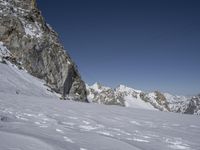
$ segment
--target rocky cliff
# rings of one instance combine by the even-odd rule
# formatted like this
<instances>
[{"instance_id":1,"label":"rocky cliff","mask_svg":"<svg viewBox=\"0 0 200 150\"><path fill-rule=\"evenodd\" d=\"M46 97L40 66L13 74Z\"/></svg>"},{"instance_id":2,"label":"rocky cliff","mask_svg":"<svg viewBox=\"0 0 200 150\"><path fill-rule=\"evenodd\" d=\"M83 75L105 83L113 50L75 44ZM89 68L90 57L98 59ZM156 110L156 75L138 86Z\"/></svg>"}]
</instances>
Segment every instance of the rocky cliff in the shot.
<instances>
[{"instance_id":1,"label":"rocky cliff","mask_svg":"<svg viewBox=\"0 0 200 150\"><path fill-rule=\"evenodd\" d=\"M27 70L32 75L45 80L48 86L53 90L57 92L62 94L64 98L67 94L74 99L82 101L87 101L86 94L86 90L85 85L81 78L76 66L64 49L62 45L59 41L58 35L45 21L37 7L35 0L0 0L0 41L1 46L9 51L9 55L2 55L3 59L9 59L16 63Z\"/></svg>"}]
</instances>

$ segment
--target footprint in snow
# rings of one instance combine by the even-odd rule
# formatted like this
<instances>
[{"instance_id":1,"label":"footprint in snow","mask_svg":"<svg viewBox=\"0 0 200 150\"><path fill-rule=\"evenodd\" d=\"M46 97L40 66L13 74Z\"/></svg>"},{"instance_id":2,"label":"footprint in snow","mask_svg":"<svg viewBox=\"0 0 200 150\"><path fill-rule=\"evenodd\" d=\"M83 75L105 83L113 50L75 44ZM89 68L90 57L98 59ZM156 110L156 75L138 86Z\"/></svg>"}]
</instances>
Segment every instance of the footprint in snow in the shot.
<instances>
[{"instance_id":1,"label":"footprint in snow","mask_svg":"<svg viewBox=\"0 0 200 150\"><path fill-rule=\"evenodd\" d=\"M139 122L135 121L130 121L130 123L138 126L142 126L141 125Z\"/></svg>"},{"instance_id":2,"label":"footprint in snow","mask_svg":"<svg viewBox=\"0 0 200 150\"><path fill-rule=\"evenodd\" d=\"M33 122L37 125L41 125L41 123L39 122Z\"/></svg>"},{"instance_id":3,"label":"footprint in snow","mask_svg":"<svg viewBox=\"0 0 200 150\"><path fill-rule=\"evenodd\" d=\"M66 136L63 137L65 141L71 143L75 143L73 140Z\"/></svg>"},{"instance_id":4,"label":"footprint in snow","mask_svg":"<svg viewBox=\"0 0 200 150\"><path fill-rule=\"evenodd\" d=\"M189 150L190 148L190 146L188 144L184 143L183 142L181 139L176 138L172 139L168 138L166 138L164 139L167 144L169 144L168 147L172 148L170 149L183 150Z\"/></svg>"},{"instance_id":5,"label":"footprint in snow","mask_svg":"<svg viewBox=\"0 0 200 150\"><path fill-rule=\"evenodd\" d=\"M25 113L22 114L29 117L38 117L36 115Z\"/></svg>"},{"instance_id":6,"label":"footprint in snow","mask_svg":"<svg viewBox=\"0 0 200 150\"><path fill-rule=\"evenodd\" d=\"M116 132L118 132L117 135L121 135L122 134L130 136L132 134L130 133L125 131L117 128L110 128L108 129L112 130Z\"/></svg>"},{"instance_id":7,"label":"footprint in snow","mask_svg":"<svg viewBox=\"0 0 200 150\"><path fill-rule=\"evenodd\" d=\"M75 124L76 123L70 122L60 122L61 125L74 126Z\"/></svg>"},{"instance_id":8,"label":"footprint in snow","mask_svg":"<svg viewBox=\"0 0 200 150\"><path fill-rule=\"evenodd\" d=\"M146 135L142 135L140 136L146 139L150 139L151 137Z\"/></svg>"},{"instance_id":9,"label":"footprint in snow","mask_svg":"<svg viewBox=\"0 0 200 150\"><path fill-rule=\"evenodd\" d=\"M19 119L26 121L30 120L26 118L25 118L20 115L16 115L16 118Z\"/></svg>"},{"instance_id":10,"label":"footprint in snow","mask_svg":"<svg viewBox=\"0 0 200 150\"><path fill-rule=\"evenodd\" d=\"M60 129L56 129L56 131L63 134L64 132L64 131Z\"/></svg>"},{"instance_id":11,"label":"footprint in snow","mask_svg":"<svg viewBox=\"0 0 200 150\"><path fill-rule=\"evenodd\" d=\"M39 117L43 117L45 115L41 113L38 114Z\"/></svg>"},{"instance_id":12,"label":"footprint in snow","mask_svg":"<svg viewBox=\"0 0 200 150\"><path fill-rule=\"evenodd\" d=\"M114 137L111 133L104 131L97 131L96 133L107 136Z\"/></svg>"},{"instance_id":13,"label":"footprint in snow","mask_svg":"<svg viewBox=\"0 0 200 150\"><path fill-rule=\"evenodd\" d=\"M79 149L82 150L86 150L88 149L82 148Z\"/></svg>"},{"instance_id":14,"label":"footprint in snow","mask_svg":"<svg viewBox=\"0 0 200 150\"><path fill-rule=\"evenodd\" d=\"M191 125L188 127L193 128L199 128L199 127L195 125Z\"/></svg>"},{"instance_id":15,"label":"footprint in snow","mask_svg":"<svg viewBox=\"0 0 200 150\"><path fill-rule=\"evenodd\" d=\"M127 140L132 141L141 142L146 143L150 142L148 140L136 138L127 138Z\"/></svg>"},{"instance_id":16,"label":"footprint in snow","mask_svg":"<svg viewBox=\"0 0 200 150\"><path fill-rule=\"evenodd\" d=\"M48 126L46 125L42 125L38 127L42 128L48 128Z\"/></svg>"},{"instance_id":17,"label":"footprint in snow","mask_svg":"<svg viewBox=\"0 0 200 150\"><path fill-rule=\"evenodd\" d=\"M89 131L94 130L99 128L97 127L91 126L87 125L89 126L84 125L80 125L79 128L85 131Z\"/></svg>"},{"instance_id":18,"label":"footprint in snow","mask_svg":"<svg viewBox=\"0 0 200 150\"><path fill-rule=\"evenodd\" d=\"M90 122L83 120L82 122L87 125L91 124L90 123Z\"/></svg>"},{"instance_id":19,"label":"footprint in snow","mask_svg":"<svg viewBox=\"0 0 200 150\"><path fill-rule=\"evenodd\" d=\"M69 116L68 117L70 119L75 120L79 119L77 117Z\"/></svg>"},{"instance_id":20,"label":"footprint in snow","mask_svg":"<svg viewBox=\"0 0 200 150\"><path fill-rule=\"evenodd\" d=\"M179 125L181 124L172 124L172 126L177 127L181 126Z\"/></svg>"}]
</instances>

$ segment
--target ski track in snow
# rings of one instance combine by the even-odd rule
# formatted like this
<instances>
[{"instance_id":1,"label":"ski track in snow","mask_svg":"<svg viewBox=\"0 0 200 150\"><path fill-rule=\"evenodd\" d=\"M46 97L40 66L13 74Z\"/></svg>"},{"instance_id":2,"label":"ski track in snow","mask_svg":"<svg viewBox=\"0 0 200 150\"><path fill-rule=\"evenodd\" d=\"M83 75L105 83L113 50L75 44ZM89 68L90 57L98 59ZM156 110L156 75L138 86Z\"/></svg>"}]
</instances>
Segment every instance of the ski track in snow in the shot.
<instances>
[{"instance_id":1,"label":"ski track in snow","mask_svg":"<svg viewBox=\"0 0 200 150\"><path fill-rule=\"evenodd\" d=\"M93 104L86 104L77 102L65 101L61 101L56 96L52 96L52 93L48 92L44 93L40 92L46 88L41 81L27 74L23 75L25 72L19 71L11 66L4 72L0 72L1 76L0 81L5 81L0 83L0 150L36 150L40 149L45 150L113 150L147 150L151 149L156 150L200 150L200 121L199 116L178 114L154 111L125 108L114 106L105 106ZM26 93L22 93L16 94L14 91L23 86L23 84L26 85ZM3 78L12 78L14 75L16 82L11 82ZM2 64L0 64L0 71L2 68ZM2 69L6 69L5 64ZM12 77L8 77L10 73ZM36 84L29 84L32 82Z\"/></svg>"},{"instance_id":2,"label":"ski track in snow","mask_svg":"<svg viewBox=\"0 0 200 150\"><path fill-rule=\"evenodd\" d=\"M110 106L110 108L91 104L83 104L72 102L66 102L63 105L63 101L55 101L52 99L49 103L53 103L54 107L60 108L60 111L51 110L44 104L49 101L43 97L42 104L38 101L30 105L29 104L24 97L18 96L13 101L13 97L9 95L6 99L8 103L4 103L0 105L0 130L7 134L6 130L10 128L10 133L14 132L23 136L22 127L26 129L31 127L31 130L24 130L30 134L30 137L35 137L38 141L42 142L46 141L45 136L50 135L49 139L53 137L57 140L62 138L62 141L72 145L70 149L77 149L74 147L77 147L88 150L94 148L92 143L88 144L82 137L87 137L87 139L94 141L91 137L95 137L95 140L100 141L105 138L108 141L118 141L118 145L122 144L127 146L127 149L143 149L147 149L152 144L154 149L167 149L190 150L197 148L200 144L193 142L199 138L199 134L195 133L196 132L200 133L198 127L199 121L197 120L191 124L186 125L168 120L163 119L163 121L158 122L154 122L143 120L144 119L139 120L139 116L134 120L137 110L132 110L133 116L126 117L131 111L120 108L119 109L123 110L121 118L122 122L116 119L114 120L108 118L113 118L114 114L109 114L109 109L117 110L118 108ZM89 118L83 114L88 110L87 107L91 109L95 106L95 109L103 109L104 114L99 114L94 109L94 114L91 113ZM150 118L149 114L152 114L152 119L154 114L159 112L148 112L140 110L143 117ZM191 130L185 134L185 130L181 133L181 129L175 130L180 127ZM184 118L195 118L192 116L178 115ZM174 114L161 113L160 117ZM75 109L70 113L65 111L65 109ZM37 137L41 132L44 135L41 139ZM58 147L53 146L47 142L48 146L58 149ZM41 111L36 113L31 107ZM18 105L16 106L11 103L17 101ZM186 137L188 135L195 139L194 140ZM101 147L96 147L96 149L101 149ZM110 147L115 147L114 145L110 145ZM80 106L80 110L76 111ZM29 108L27 109L19 109L21 108ZM108 116L106 120L104 116ZM106 145L108 143L100 143ZM179 117L176 113L175 116ZM44 138L44 141L40 140ZM128 112L127 114L123 111ZM158 145L157 147L153 145ZM1 102L5 100L1 100Z\"/></svg>"}]
</instances>

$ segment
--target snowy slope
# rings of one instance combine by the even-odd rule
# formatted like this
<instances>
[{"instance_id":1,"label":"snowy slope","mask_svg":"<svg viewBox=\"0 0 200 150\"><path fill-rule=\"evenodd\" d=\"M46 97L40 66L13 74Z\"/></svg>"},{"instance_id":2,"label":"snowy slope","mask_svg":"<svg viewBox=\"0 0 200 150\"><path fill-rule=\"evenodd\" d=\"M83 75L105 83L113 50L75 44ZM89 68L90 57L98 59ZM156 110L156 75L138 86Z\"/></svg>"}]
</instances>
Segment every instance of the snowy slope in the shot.
<instances>
[{"instance_id":1,"label":"snowy slope","mask_svg":"<svg viewBox=\"0 0 200 150\"><path fill-rule=\"evenodd\" d=\"M148 103L141 99L140 95L142 92L142 91L131 88L123 85L119 85L115 90L116 95L121 95L123 97L126 108L127 107L137 108L144 109L157 110L149 103Z\"/></svg>"},{"instance_id":2,"label":"snowy slope","mask_svg":"<svg viewBox=\"0 0 200 150\"><path fill-rule=\"evenodd\" d=\"M0 144L2 150L16 149L25 150L51 149L58 150L81 150L85 149L90 150L109 150L113 149L118 150L123 150L152 149L156 150L181 149L192 149L197 150L200 146L199 140L200 136L200 120L195 116L191 116L150 111L146 111L110 106L106 106L90 104L85 104L72 102L56 101L56 100L43 97L3 94L1 92L0 105L0 112L1 116L0 129Z\"/></svg>"},{"instance_id":3,"label":"snowy slope","mask_svg":"<svg viewBox=\"0 0 200 150\"><path fill-rule=\"evenodd\" d=\"M0 146L0 150L71 150L147 150L151 149L156 150L174 150L172 149L198 150L200 146L199 140L200 138L200 121L198 116L186 115L162 112L137 109L131 109L122 107L80 103L78 102L66 101L62 101L56 96L47 90L42 81L31 76L27 73L10 64L7 65L0 63Z\"/></svg>"},{"instance_id":4,"label":"snowy slope","mask_svg":"<svg viewBox=\"0 0 200 150\"><path fill-rule=\"evenodd\" d=\"M49 88L45 86L44 85L45 82L34 77L29 74L24 70L21 69L21 70L16 66L7 61L6 64L0 63L0 91L1 93L16 94L31 96L40 96L49 97L55 96L56 95L51 93Z\"/></svg>"},{"instance_id":5,"label":"snowy slope","mask_svg":"<svg viewBox=\"0 0 200 150\"><path fill-rule=\"evenodd\" d=\"M138 97L139 98L130 97L132 96L128 96L124 97L125 101L125 105L126 107L137 108L145 109L154 110L158 110L156 109L149 103L145 102L140 98Z\"/></svg>"}]
</instances>

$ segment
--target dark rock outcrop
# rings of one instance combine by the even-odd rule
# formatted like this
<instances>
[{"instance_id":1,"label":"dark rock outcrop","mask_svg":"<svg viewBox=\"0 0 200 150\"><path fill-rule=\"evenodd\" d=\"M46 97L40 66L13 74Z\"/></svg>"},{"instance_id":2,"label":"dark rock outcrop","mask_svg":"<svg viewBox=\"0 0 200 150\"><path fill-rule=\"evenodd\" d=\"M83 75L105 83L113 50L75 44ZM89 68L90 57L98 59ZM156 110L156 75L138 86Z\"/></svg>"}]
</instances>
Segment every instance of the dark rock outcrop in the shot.
<instances>
[{"instance_id":1,"label":"dark rock outcrop","mask_svg":"<svg viewBox=\"0 0 200 150\"><path fill-rule=\"evenodd\" d=\"M85 84L82 80L76 66L69 56L65 51L59 40L57 33L48 25L47 25L42 16L36 5L36 0L0 0L0 40L9 50L14 58L20 63L22 67L26 69L29 73L37 77L46 81L47 85L57 92L62 93L64 97L68 95L74 99L82 101L87 101L86 94L86 89Z\"/></svg>"},{"instance_id":2,"label":"dark rock outcrop","mask_svg":"<svg viewBox=\"0 0 200 150\"><path fill-rule=\"evenodd\" d=\"M185 110L184 113L187 114L196 114L200 115L200 95L192 97L190 101L188 102L188 106Z\"/></svg>"}]
</instances>

